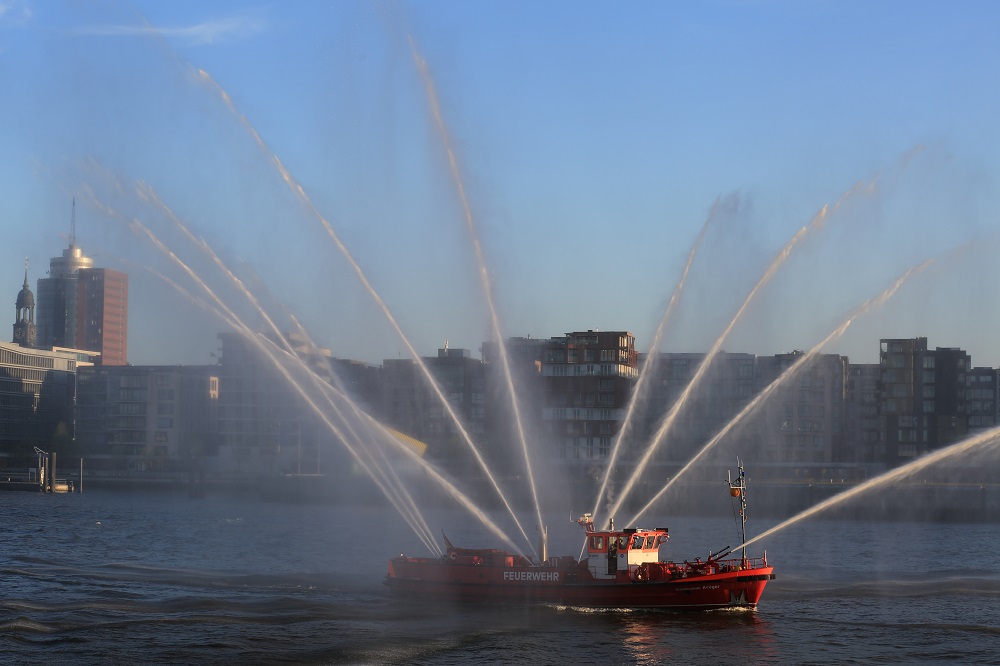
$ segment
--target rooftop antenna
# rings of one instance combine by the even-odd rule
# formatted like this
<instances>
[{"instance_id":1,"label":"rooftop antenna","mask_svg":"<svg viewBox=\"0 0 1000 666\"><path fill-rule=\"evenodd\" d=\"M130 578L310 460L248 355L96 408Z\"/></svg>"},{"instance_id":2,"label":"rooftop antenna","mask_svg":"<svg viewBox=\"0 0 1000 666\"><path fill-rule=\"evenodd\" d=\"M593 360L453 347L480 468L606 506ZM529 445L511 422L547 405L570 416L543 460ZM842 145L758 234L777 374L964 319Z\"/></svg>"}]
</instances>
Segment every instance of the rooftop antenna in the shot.
<instances>
[{"instance_id":1,"label":"rooftop antenna","mask_svg":"<svg viewBox=\"0 0 1000 666\"><path fill-rule=\"evenodd\" d=\"M76 227L75 204L75 197L73 197L72 202L71 226L70 245L71 248L75 247L76 243Z\"/></svg>"}]
</instances>

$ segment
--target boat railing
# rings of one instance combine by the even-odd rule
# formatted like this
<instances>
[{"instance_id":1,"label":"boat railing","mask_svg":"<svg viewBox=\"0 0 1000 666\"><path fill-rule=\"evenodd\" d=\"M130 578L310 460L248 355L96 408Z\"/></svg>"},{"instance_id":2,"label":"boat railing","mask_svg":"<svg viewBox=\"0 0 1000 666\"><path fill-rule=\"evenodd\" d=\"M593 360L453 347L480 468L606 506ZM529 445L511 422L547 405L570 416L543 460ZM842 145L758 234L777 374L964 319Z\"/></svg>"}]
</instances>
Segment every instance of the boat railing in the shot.
<instances>
[{"instance_id":1,"label":"boat railing","mask_svg":"<svg viewBox=\"0 0 1000 666\"><path fill-rule=\"evenodd\" d=\"M732 573L763 568L768 566L765 555L764 557L738 557L723 559L711 559L704 561L697 557L694 561L645 563L630 569L632 579L637 582L667 580Z\"/></svg>"},{"instance_id":2,"label":"boat railing","mask_svg":"<svg viewBox=\"0 0 1000 666\"><path fill-rule=\"evenodd\" d=\"M765 555L760 557L738 557L712 561L704 564L710 564L713 568L714 572L723 572L762 568L768 566Z\"/></svg>"}]
</instances>

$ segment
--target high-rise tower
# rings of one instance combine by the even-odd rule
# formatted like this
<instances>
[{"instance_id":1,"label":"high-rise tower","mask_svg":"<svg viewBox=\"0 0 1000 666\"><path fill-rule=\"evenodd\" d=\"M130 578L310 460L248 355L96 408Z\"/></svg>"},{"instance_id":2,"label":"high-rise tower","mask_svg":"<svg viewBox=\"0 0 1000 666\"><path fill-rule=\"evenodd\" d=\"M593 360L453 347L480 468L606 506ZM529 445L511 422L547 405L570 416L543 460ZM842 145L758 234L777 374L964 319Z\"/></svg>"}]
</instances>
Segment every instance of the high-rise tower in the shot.
<instances>
[{"instance_id":1,"label":"high-rise tower","mask_svg":"<svg viewBox=\"0 0 1000 666\"><path fill-rule=\"evenodd\" d=\"M126 365L127 350L128 279L126 274L109 269L95 268L93 259L86 257L76 243L75 199L74 199L69 247L63 251L62 256L51 258L48 277L38 279L38 345L48 347L64 347L100 352L102 365Z\"/></svg>"},{"instance_id":2,"label":"high-rise tower","mask_svg":"<svg viewBox=\"0 0 1000 666\"><path fill-rule=\"evenodd\" d=\"M100 365L127 365L128 276L124 273L107 268L88 268L78 270L77 292L76 348L101 352Z\"/></svg>"}]
</instances>

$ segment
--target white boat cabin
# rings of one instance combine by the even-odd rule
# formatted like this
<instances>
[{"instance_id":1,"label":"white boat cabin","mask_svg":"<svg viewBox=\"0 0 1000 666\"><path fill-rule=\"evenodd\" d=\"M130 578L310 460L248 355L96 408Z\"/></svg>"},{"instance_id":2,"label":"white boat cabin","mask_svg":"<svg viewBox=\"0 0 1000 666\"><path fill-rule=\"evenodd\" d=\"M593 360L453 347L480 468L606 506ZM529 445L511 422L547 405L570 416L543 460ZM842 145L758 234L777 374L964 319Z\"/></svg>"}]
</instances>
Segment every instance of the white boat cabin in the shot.
<instances>
[{"instance_id":1,"label":"white boat cabin","mask_svg":"<svg viewBox=\"0 0 1000 666\"><path fill-rule=\"evenodd\" d=\"M668 540L668 528L647 529L630 528L619 531L615 530L612 522L607 531L596 531L588 515L578 521L587 530L587 564L591 574L598 579L610 579L618 577L619 571L630 575L642 564L660 561L659 547Z\"/></svg>"}]
</instances>

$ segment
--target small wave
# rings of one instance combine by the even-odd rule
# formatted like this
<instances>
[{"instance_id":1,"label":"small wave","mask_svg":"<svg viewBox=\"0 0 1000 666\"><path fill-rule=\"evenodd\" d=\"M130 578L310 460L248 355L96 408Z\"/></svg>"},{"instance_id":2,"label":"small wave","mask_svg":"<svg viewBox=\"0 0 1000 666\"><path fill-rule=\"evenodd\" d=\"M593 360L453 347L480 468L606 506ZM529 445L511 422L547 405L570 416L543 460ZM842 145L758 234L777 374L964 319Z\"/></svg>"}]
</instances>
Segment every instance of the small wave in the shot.
<instances>
[{"instance_id":1,"label":"small wave","mask_svg":"<svg viewBox=\"0 0 1000 666\"><path fill-rule=\"evenodd\" d=\"M883 579L835 581L785 578L768 586L766 593L768 597L790 598L823 596L827 598L929 597L936 597L946 595L979 596L1000 596L1000 578L964 577L933 578L927 577L917 577L906 579Z\"/></svg>"},{"instance_id":2,"label":"small wave","mask_svg":"<svg viewBox=\"0 0 1000 666\"><path fill-rule=\"evenodd\" d=\"M994 636L1000 636L1000 627L994 626L962 623L946 624L932 623L924 625L927 629L933 629L949 631L955 631Z\"/></svg>"},{"instance_id":3,"label":"small wave","mask_svg":"<svg viewBox=\"0 0 1000 666\"><path fill-rule=\"evenodd\" d=\"M17 577L58 578L61 584L69 585L109 583L122 588L130 583L152 583L201 588L259 588L268 590L366 592L381 588L369 584L362 584L354 579L340 575L305 573L284 573L226 572L202 569L184 569L129 562L111 562L88 567L61 565L34 558L23 563L36 566L0 569L3 573Z\"/></svg>"},{"instance_id":4,"label":"small wave","mask_svg":"<svg viewBox=\"0 0 1000 666\"><path fill-rule=\"evenodd\" d=\"M62 628L49 624L40 622L24 616L20 616L6 621L0 622L0 631L6 634L10 633L29 634L49 634L57 632Z\"/></svg>"},{"instance_id":5,"label":"small wave","mask_svg":"<svg viewBox=\"0 0 1000 666\"><path fill-rule=\"evenodd\" d=\"M820 615L805 615L801 614L795 618L797 622L842 628L858 628L867 633L873 633L891 631L906 634L913 633L925 638L935 631L949 633L955 632L973 634L990 637L1000 637L1000 626L995 626L962 622L923 621L905 622L898 622L880 621L869 616L862 621L832 619L832 616Z\"/></svg>"},{"instance_id":6,"label":"small wave","mask_svg":"<svg viewBox=\"0 0 1000 666\"><path fill-rule=\"evenodd\" d=\"M735 614L743 615L756 613L756 609L748 606L730 606L692 611L688 609L678 609L666 607L642 608L593 607L557 604L543 604L560 612L568 612L584 614L631 615L678 615Z\"/></svg>"},{"instance_id":7,"label":"small wave","mask_svg":"<svg viewBox=\"0 0 1000 666\"><path fill-rule=\"evenodd\" d=\"M612 608L592 607L558 604L544 604L561 612L570 612L584 614L631 614L637 612L637 609L629 608Z\"/></svg>"}]
</instances>

